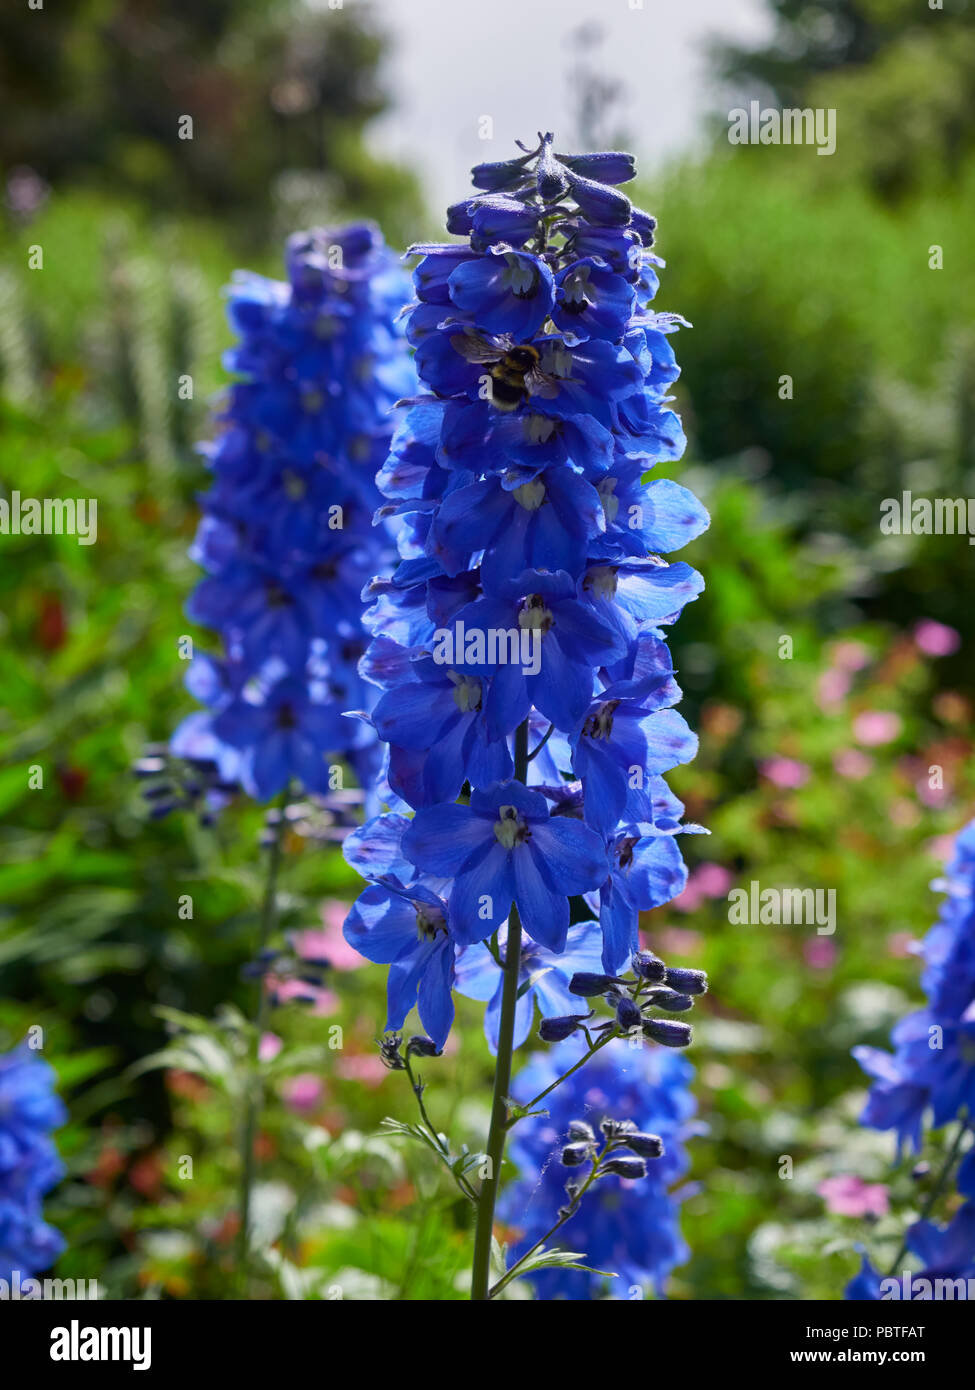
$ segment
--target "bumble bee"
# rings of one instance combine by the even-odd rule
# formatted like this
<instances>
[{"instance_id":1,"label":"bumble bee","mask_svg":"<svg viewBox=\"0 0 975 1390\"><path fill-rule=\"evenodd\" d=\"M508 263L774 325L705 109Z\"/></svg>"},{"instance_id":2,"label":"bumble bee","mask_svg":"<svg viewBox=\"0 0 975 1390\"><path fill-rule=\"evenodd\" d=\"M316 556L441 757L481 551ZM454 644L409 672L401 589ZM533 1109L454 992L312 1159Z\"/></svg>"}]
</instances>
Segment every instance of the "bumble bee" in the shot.
<instances>
[{"instance_id":1,"label":"bumble bee","mask_svg":"<svg viewBox=\"0 0 975 1390\"><path fill-rule=\"evenodd\" d=\"M540 351L532 344L516 344L510 335L499 335L493 338L486 337L469 328L449 339L453 348L469 362L487 364L491 385L491 403L500 411L511 412L532 395L553 399L558 393L558 381L540 369Z\"/></svg>"}]
</instances>

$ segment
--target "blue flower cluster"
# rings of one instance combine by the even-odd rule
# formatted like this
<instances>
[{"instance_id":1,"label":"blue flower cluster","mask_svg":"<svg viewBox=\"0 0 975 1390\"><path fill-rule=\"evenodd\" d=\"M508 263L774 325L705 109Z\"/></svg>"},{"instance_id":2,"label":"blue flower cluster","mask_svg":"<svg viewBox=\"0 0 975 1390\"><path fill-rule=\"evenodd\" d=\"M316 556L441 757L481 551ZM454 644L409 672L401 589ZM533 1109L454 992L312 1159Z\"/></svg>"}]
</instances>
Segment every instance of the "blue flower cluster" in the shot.
<instances>
[{"instance_id":1,"label":"blue flower cluster","mask_svg":"<svg viewBox=\"0 0 975 1390\"><path fill-rule=\"evenodd\" d=\"M975 1117L975 820L960 832L945 879L937 885L947 893L937 922L919 947L925 966L921 982L928 999L927 1007L905 1017L893 1030L894 1054L867 1045L854 1048L853 1055L874 1081L860 1123L879 1130L893 1129L900 1149L919 1150L925 1125L937 1129L957 1118L966 1127ZM905 1244L926 1266L918 1278L967 1278L975 1276L975 1150L972 1146L961 1163L957 1178L957 1190L966 1200L944 1229L924 1219L909 1227ZM879 1299L880 1278L865 1255L862 1271L847 1288L847 1298Z\"/></svg>"},{"instance_id":2,"label":"blue flower cluster","mask_svg":"<svg viewBox=\"0 0 975 1390\"><path fill-rule=\"evenodd\" d=\"M65 1247L60 1234L43 1221L42 1198L46 1192L59 1181L64 1171L49 1132L66 1122L66 1111L53 1089L54 1073L50 1066L24 1045L0 1057L0 1277L9 1283L15 1270L24 1278L49 1267Z\"/></svg>"},{"instance_id":3,"label":"blue flower cluster","mask_svg":"<svg viewBox=\"0 0 975 1390\"><path fill-rule=\"evenodd\" d=\"M660 260L652 251L654 223L617 188L635 174L626 154L557 155L548 134L518 158L473 169L474 194L449 210L447 228L466 241L416 246L415 299L406 325L425 392L408 401L377 483L400 522L398 568L371 586L373 604L364 621L374 638L359 669L383 690L371 718L388 751L389 816L371 823L349 846L350 861L372 882L347 920L346 936L368 959L391 964L388 1027L397 1028L415 1002L430 1037L442 1044L450 1025L457 953L501 931L514 904L532 949L561 955L570 943L570 897L582 898L599 924L602 968L615 975L637 945L638 913L667 902L682 890L687 874L675 840L683 810L661 774L694 756L697 740L674 707L680 696L663 630L704 587L693 568L661 559L704 531L708 515L690 492L668 479L644 482L655 463L680 457L685 438L667 392L679 373L669 338L684 320L652 309Z\"/></svg>"},{"instance_id":4,"label":"blue flower cluster","mask_svg":"<svg viewBox=\"0 0 975 1390\"><path fill-rule=\"evenodd\" d=\"M240 378L230 388L219 435L205 450L213 476L192 554L206 571L187 607L188 616L220 634L223 656L195 656L186 684L207 709L190 715L172 737L171 753L213 773L219 789L239 783L249 795L265 802L292 782L322 796L335 789L335 756L347 758L364 784L379 766L371 728L342 717L349 708L370 701L371 688L356 670L363 651L361 590L391 544L389 528L371 525L380 498L373 480L389 449L392 404L416 383L408 348L398 320L407 280L374 225L356 224L293 235L286 245L287 283L239 272L230 290L229 317L238 340L225 363Z\"/></svg>"},{"instance_id":5,"label":"blue flower cluster","mask_svg":"<svg viewBox=\"0 0 975 1390\"><path fill-rule=\"evenodd\" d=\"M937 1129L965 1111L975 1117L975 878L975 821L959 833L953 859L940 886L948 893L937 922L921 944L920 953L926 964L920 981L928 999L928 1006L901 1019L892 1032L893 1054L866 1045L855 1048L852 1054L874 1080L861 1123L876 1129L894 1129L899 1146L919 1149L926 1112L930 1110L930 1124Z\"/></svg>"},{"instance_id":6,"label":"blue flower cluster","mask_svg":"<svg viewBox=\"0 0 975 1390\"><path fill-rule=\"evenodd\" d=\"M683 1142L693 1131L694 1099L688 1087L694 1070L683 1056L667 1050L633 1048L619 1038L605 1046L544 1100L548 1116L523 1119L513 1132L510 1154L521 1176L503 1192L499 1209L502 1220L523 1232L509 1259L510 1265L551 1228L564 1201L566 1145L584 1123L596 1131L607 1121L618 1127L630 1121L641 1133L650 1130L663 1141L663 1153L645 1165L645 1177L604 1176L587 1192L575 1214L564 1225L560 1239L567 1248L584 1253L584 1264L619 1276L608 1284L600 1275L560 1268L530 1276L539 1297L583 1300L605 1294L626 1299L630 1288L650 1284L662 1295L670 1271L689 1257L679 1226L679 1200L671 1190L688 1168ZM581 1040L571 1039L530 1058L513 1083L514 1099L524 1104L550 1085L587 1051Z\"/></svg>"}]
</instances>

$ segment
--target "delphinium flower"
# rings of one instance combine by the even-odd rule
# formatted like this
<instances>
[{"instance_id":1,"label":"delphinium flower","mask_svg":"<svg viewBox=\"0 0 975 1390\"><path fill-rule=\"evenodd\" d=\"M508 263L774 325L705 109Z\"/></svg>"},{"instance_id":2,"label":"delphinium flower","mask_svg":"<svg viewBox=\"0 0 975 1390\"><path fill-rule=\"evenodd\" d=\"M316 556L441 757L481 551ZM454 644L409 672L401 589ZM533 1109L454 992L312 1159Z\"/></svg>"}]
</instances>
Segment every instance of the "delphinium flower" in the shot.
<instances>
[{"instance_id":1,"label":"delphinium flower","mask_svg":"<svg viewBox=\"0 0 975 1390\"><path fill-rule=\"evenodd\" d=\"M228 389L217 438L204 449L212 474L192 554L206 572L188 603L188 615L220 636L220 654L195 654L186 683L203 708L182 721L165 752L154 749L136 766L155 816L189 805L211 815L238 788L259 802L279 801L266 816L267 872L255 956L242 974L258 982L241 1112L237 1274L246 1295L256 1128L261 1105L260 1044L267 1003L294 997L320 1010L328 1005L321 965L289 957L272 946L284 832L290 828L311 838L334 839L352 824L343 763L354 771L363 800L369 797L381 762L375 733L367 723L346 718L346 711L375 704L376 690L357 670L365 645L362 588L385 564L396 523L372 524L380 501L375 475L389 452L394 401L416 385L405 329L399 321L407 279L374 225L359 223L295 234L286 242L286 282L239 272L230 290L229 317L237 340L225 363L238 379Z\"/></svg>"},{"instance_id":2,"label":"delphinium flower","mask_svg":"<svg viewBox=\"0 0 975 1390\"><path fill-rule=\"evenodd\" d=\"M0 1279L9 1282L17 1270L23 1279L49 1267L65 1247L61 1235L43 1220L42 1198L63 1176L63 1168L49 1132L66 1122L66 1111L54 1091L54 1074L51 1067L25 1044L0 1057Z\"/></svg>"},{"instance_id":3,"label":"delphinium flower","mask_svg":"<svg viewBox=\"0 0 975 1390\"><path fill-rule=\"evenodd\" d=\"M688 1086L694 1070L682 1055L661 1049L638 1049L619 1038L608 1044L548 1095L541 1104L549 1113L525 1119L515 1130L510 1155L521 1176L502 1194L501 1219L522 1233L511 1255L515 1261L547 1234L566 1204L566 1185L575 1186L600 1136L616 1138L623 1146L618 1153L642 1159L645 1173L612 1170L592 1185L564 1224L565 1241L572 1250L585 1252L584 1264L619 1276L607 1282L601 1274L569 1269L544 1270L529 1276L540 1297L582 1300L601 1296L628 1298L632 1287L651 1285L662 1295L670 1271L689 1257L679 1225L679 1199L671 1190L688 1169L684 1141L691 1133L695 1103ZM574 1038L530 1057L514 1082L514 1098L524 1105L551 1085L587 1052L581 1041Z\"/></svg>"},{"instance_id":4,"label":"delphinium flower","mask_svg":"<svg viewBox=\"0 0 975 1390\"><path fill-rule=\"evenodd\" d=\"M925 964L921 979L928 1006L905 1017L892 1031L893 1054L866 1045L854 1048L854 1056L873 1080L861 1123L874 1129L894 1131L898 1150L919 1151L925 1128L938 1129L957 1121L939 1179L933 1182L921 1219L911 1226L891 1267L891 1277L901 1273L897 1266L908 1249L925 1265L917 1279L975 1277L975 1148L969 1140L975 1109L975 824L972 820L957 837L954 855L943 880L936 884L947 894L936 923L918 948ZM939 1227L927 1218L947 1186L957 1163L955 1187L964 1200L946 1227ZM847 1288L847 1298L881 1298L879 1274L864 1254L863 1269Z\"/></svg>"},{"instance_id":5,"label":"delphinium flower","mask_svg":"<svg viewBox=\"0 0 975 1390\"><path fill-rule=\"evenodd\" d=\"M545 1012L569 976L535 986L522 951L555 975L573 924L592 918L607 989L636 948L639 913L669 901L685 887L686 871L676 841L682 809L662 774L694 756L697 740L675 708L680 696L664 632L704 584L688 564L662 559L704 531L709 519L694 495L670 479L645 480L654 465L679 458L685 439L667 391L679 373L669 339L685 320L652 308L658 284L653 220L617 187L635 176L632 156L613 152L560 156L547 134L517 158L474 168L475 193L449 209L446 227L465 241L414 246L416 298L406 323L423 391L407 400L378 483L400 525L398 568L373 583L366 623L374 637L360 670L383 690L370 717L387 750L388 812L356 836L349 858L372 882L348 919L348 939L370 960L390 964L388 1028L397 1029L414 1002L432 1039L441 1046L453 1017L453 988L477 975L475 993L497 986L458 954L487 941L505 981L487 1022L498 1052L487 1178L479 1205L473 1297L486 1298L487 1255L502 1154L513 1038L524 1038L533 994Z\"/></svg>"},{"instance_id":6,"label":"delphinium flower","mask_svg":"<svg viewBox=\"0 0 975 1390\"><path fill-rule=\"evenodd\" d=\"M199 795L225 795L235 784L263 803L289 787L328 798L342 785L334 767L340 757L353 767L361 785L371 781L376 767L375 737L367 725L343 717L344 711L370 703L372 689L356 670L363 648L361 588L382 563L390 532L371 523L380 499L373 480L389 449L391 406L415 381L404 333L395 320L404 298L405 278L375 227L366 223L295 234L286 243L286 283L240 271L230 289L229 318L238 339L225 361L238 378L228 392L217 438L204 449L213 476L192 554L206 571L188 606L189 617L217 632L224 648L219 655L196 654L189 668L187 686L206 708L189 716L172 737L171 752L191 765L190 790L157 780L151 790L160 811Z\"/></svg>"}]
</instances>

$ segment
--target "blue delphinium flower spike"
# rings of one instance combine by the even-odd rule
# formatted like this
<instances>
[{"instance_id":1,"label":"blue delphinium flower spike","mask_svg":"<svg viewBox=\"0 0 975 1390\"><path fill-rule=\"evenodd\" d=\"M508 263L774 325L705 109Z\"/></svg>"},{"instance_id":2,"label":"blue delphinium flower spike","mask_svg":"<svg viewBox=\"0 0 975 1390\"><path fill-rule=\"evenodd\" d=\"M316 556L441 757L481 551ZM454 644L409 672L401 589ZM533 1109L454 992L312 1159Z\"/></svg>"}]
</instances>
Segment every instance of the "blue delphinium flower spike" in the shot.
<instances>
[{"instance_id":1,"label":"blue delphinium flower spike","mask_svg":"<svg viewBox=\"0 0 975 1390\"><path fill-rule=\"evenodd\" d=\"M396 832L401 864L393 886L377 875L368 840L386 834L378 820L354 843L353 854L387 896L436 879L446 913L436 929L436 951L406 941L403 897L394 911L404 933L393 1019L398 1019L417 972L436 972L438 999L449 980L491 1001L497 990L482 955L446 968L447 957L503 932L512 903L518 906L527 960L516 1030L523 1041L536 1001L552 1029L572 1012L557 983L559 955L577 948L568 928L591 917L581 968L616 975L638 945L638 913L676 897L687 878L677 843L682 809L662 775L695 755L697 740L674 707L681 698L664 632L704 585L688 564L662 559L703 532L709 517L691 492L669 479L646 480L654 465L680 457L685 437L667 391L679 373L669 339L684 321L653 309L660 260L651 249L655 223L617 187L634 176L632 157L615 152L559 154L548 134L522 157L476 167L473 194L448 210L447 229L466 241L415 246L414 294L406 327L423 389L406 400L378 484L398 525L399 565L369 586L371 644L359 669L382 690L370 717L388 752L385 773L397 823L408 809L415 818ZM387 923L394 908L371 888L350 919L349 939L372 960L392 959ZM532 746L526 787L515 779L516 732L527 727ZM419 936L431 941L424 900L414 901ZM539 960L551 974L531 984Z\"/></svg>"},{"instance_id":2,"label":"blue delphinium flower spike","mask_svg":"<svg viewBox=\"0 0 975 1390\"><path fill-rule=\"evenodd\" d=\"M940 885L947 894L938 920L921 945L920 952L926 964L920 980L929 1000L926 1008L906 1016L893 1030L894 1054L862 1045L852 1053L873 1081L862 1123L875 1129L893 1129L899 1145L918 1150L927 1111L931 1125L937 1129L964 1111L975 1117L975 859L975 822L969 823L957 838L954 856Z\"/></svg>"},{"instance_id":3,"label":"blue delphinium flower spike","mask_svg":"<svg viewBox=\"0 0 975 1390\"><path fill-rule=\"evenodd\" d=\"M219 657L196 656L186 684L206 708L189 716L172 737L171 752L199 767L223 792L235 783L263 803L289 784L326 797L337 785L330 770L340 758L351 764L363 785L379 770L375 734L368 724L344 715L375 702L375 690L356 669L364 648L361 590L391 545L390 529L372 522L381 499L373 481L389 450L391 405L416 386L403 329L398 322L406 280L375 226L366 223L296 234L286 244L287 283L239 272L229 290L229 317L238 341L224 360L238 379L229 389L217 439L205 448L213 483L203 499L204 514L192 553L206 571L187 606L190 618L218 632L224 650Z\"/></svg>"},{"instance_id":4,"label":"blue delphinium flower spike","mask_svg":"<svg viewBox=\"0 0 975 1390\"><path fill-rule=\"evenodd\" d=\"M934 885L947 893L938 920L919 947L925 966L921 980L928 1006L905 1017L892 1030L893 1054L866 1045L853 1048L853 1054L873 1081L860 1123L877 1130L893 1129L899 1149L919 1150L925 1128L937 1129L955 1120L959 1126L945 1162L947 1171L961 1157L954 1181L963 1203L944 1227L924 1218L908 1228L904 1245L924 1267L911 1277L916 1291L898 1296L916 1298L945 1296L930 1292L935 1281L975 1278L975 1146L964 1152L963 1144L975 1117L975 824L972 820L957 837L954 855L943 880ZM847 1299L881 1298L881 1281L864 1256L863 1270L846 1288ZM894 1270L890 1277L899 1279L904 1271Z\"/></svg>"},{"instance_id":5,"label":"blue delphinium flower spike","mask_svg":"<svg viewBox=\"0 0 975 1390\"><path fill-rule=\"evenodd\" d=\"M0 1278L9 1283L15 1271L27 1278L49 1267L65 1247L61 1235L43 1220L42 1201L44 1194L60 1180L64 1171L49 1133L67 1120L64 1106L53 1090L54 1074L50 1066L25 1044L0 1057Z\"/></svg>"}]
</instances>

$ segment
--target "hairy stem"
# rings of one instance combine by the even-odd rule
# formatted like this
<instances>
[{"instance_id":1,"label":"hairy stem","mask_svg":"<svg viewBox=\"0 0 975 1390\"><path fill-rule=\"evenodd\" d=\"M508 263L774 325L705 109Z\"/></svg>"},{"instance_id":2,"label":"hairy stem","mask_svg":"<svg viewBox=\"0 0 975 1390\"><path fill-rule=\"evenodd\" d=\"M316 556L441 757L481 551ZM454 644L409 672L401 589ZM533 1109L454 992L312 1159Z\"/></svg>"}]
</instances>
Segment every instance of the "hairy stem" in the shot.
<instances>
[{"instance_id":1,"label":"hairy stem","mask_svg":"<svg viewBox=\"0 0 975 1390\"><path fill-rule=\"evenodd\" d=\"M604 1046L614 1038L620 1035L618 1027L603 1035L599 1041L590 1045L589 1049L573 1066L569 1068L547 1087L530 1101L521 1108L524 1113L511 1117L507 1122L507 1127L511 1128L521 1119L526 1117L527 1113L533 1110L536 1105L558 1087L565 1080L584 1065Z\"/></svg>"}]
</instances>

